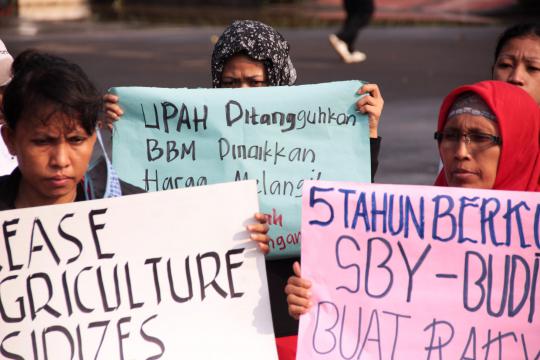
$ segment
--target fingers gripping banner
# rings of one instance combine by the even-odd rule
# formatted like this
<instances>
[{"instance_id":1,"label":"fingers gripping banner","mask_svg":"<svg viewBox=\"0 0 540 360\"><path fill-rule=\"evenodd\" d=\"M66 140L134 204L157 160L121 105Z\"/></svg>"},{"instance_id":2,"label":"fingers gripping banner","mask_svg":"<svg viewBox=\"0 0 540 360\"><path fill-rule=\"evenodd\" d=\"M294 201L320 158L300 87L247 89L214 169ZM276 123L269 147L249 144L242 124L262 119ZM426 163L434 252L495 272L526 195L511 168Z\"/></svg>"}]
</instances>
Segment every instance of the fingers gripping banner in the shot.
<instances>
[{"instance_id":1,"label":"fingers gripping banner","mask_svg":"<svg viewBox=\"0 0 540 360\"><path fill-rule=\"evenodd\" d=\"M304 188L302 229L304 238L302 246L302 276L312 281L312 305L309 312L301 317L298 359L540 359L539 277L540 273L540 197L539 193L413 186L367 185L331 182L307 182Z\"/></svg>"},{"instance_id":2,"label":"fingers gripping banner","mask_svg":"<svg viewBox=\"0 0 540 360\"><path fill-rule=\"evenodd\" d=\"M115 126L113 141L113 163L121 178L149 191L155 191L256 178L262 213L266 213L271 227L269 235L272 239L270 258L298 255L300 239L300 212L303 180L312 179L370 181L370 155L367 117L356 111L357 92L362 84L359 80L323 84L287 87L270 87L251 89L190 89L116 88L112 90L119 95L124 114Z\"/></svg>"}]
</instances>

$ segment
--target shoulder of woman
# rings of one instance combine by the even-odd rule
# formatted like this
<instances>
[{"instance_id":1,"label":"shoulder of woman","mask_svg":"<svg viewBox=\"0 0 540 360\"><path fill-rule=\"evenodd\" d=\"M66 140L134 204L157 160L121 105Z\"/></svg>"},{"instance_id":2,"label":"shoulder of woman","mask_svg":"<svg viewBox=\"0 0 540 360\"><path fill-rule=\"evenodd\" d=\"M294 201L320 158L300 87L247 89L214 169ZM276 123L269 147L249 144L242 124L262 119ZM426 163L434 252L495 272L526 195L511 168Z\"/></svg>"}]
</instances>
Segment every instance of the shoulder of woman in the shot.
<instances>
[{"instance_id":1,"label":"shoulder of woman","mask_svg":"<svg viewBox=\"0 0 540 360\"><path fill-rule=\"evenodd\" d=\"M20 172L16 168L11 174L7 175L0 176L0 211L9 210L13 209L14 207L15 194L17 193L19 181L20 181Z\"/></svg>"}]
</instances>

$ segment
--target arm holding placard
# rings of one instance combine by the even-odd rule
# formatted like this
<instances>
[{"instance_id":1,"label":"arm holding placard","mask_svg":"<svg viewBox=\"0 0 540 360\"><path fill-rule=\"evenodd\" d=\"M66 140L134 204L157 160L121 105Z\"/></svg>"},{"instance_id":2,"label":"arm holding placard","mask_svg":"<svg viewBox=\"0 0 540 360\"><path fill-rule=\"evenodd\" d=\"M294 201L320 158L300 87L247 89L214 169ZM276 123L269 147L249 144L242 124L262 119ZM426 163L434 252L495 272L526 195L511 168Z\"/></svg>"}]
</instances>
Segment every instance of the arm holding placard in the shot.
<instances>
[{"instance_id":1,"label":"arm holding placard","mask_svg":"<svg viewBox=\"0 0 540 360\"><path fill-rule=\"evenodd\" d=\"M365 95L357 101L356 106L358 111L364 114L368 115L369 135L372 140L378 138L378 127L384 104L384 100L377 84L366 83L356 92L360 95Z\"/></svg>"},{"instance_id":2,"label":"arm holding placard","mask_svg":"<svg viewBox=\"0 0 540 360\"><path fill-rule=\"evenodd\" d=\"M106 116L106 122L110 128L115 121L119 120L122 115L123 115L123 111L119 104L119 96L109 93L108 93L103 96L104 111Z\"/></svg>"},{"instance_id":3,"label":"arm holding placard","mask_svg":"<svg viewBox=\"0 0 540 360\"><path fill-rule=\"evenodd\" d=\"M293 269L295 275L290 277L284 291L287 295L288 312L290 316L297 320L298 320L300 316L306 313L312 305L311 299L311 281L308 280L301 277L301 270L299 262L294 262Z\"/></svg>"},{"instance_id":4,"label":"arm holding placard","mask_svg":"<svg viewBox=\"0 0 540 360\"><path fill-rule=\"evenodd\" d=\"M384 100L377 84L366 83L356 92L360 95L365 95L356 102L356 107L359 112L368 115L368 120L370 143L371 165L371 181L374 182L374 178L378 167L378 156L380 148L381 139L378 135L378 127L384 104Z\"/></svg>"},{"instance_id":5,"label":"arm holding placard","mask_svg":"<svg viewBox=\"0 0 540 360\"><path fill-rule=\"evenodd\" d=\"M267 234L269 230L269 226L267 223L267 219L265 215L261 213L256 213L253 218L258 222L255 224L247 225L247 229L250 233L250 239L258 244L259 249L266 255L269 251L269 246L270 238Z\"/></svg>"}]
</instances>

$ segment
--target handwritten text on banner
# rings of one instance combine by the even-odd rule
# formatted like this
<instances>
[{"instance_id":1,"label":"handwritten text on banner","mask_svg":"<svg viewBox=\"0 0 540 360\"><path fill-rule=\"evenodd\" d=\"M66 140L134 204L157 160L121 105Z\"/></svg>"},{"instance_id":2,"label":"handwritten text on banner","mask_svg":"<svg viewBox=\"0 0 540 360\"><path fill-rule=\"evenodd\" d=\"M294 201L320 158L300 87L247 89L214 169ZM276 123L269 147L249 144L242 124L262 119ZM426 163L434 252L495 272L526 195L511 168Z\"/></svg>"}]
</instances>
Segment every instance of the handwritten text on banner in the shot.
<instances>
[{"instance_id":1,"label":"handwritten text on banner","mask_svg":"<svg viewBox=\"0 0 540 360\"><path fill-rule=\"evenodd\" d=\"M116 88L124 114L116 126L113 142L113 163L122 178L149 191L162 190L256 178L261 202L261 210L268 215L271 226L270 235L272 239L270 257L285 257L299 254L301 193L304 179L348 180L370 182L369 142L367 117L356 111L357 92L362 83L357 80L331 83L289 87L270 87L251 89L169 89L147 88Z\"/></svg>"},{"instance_id":2,"label":"handwritten text on banner","mask_svg":"<svg viewBox=\"0 0 540 360\"><path fill-rule=\"evenodd\" d=\"M302 229L304 238L302 249L302 275L313 281L313 307L301 319L298 359L537 359L540 355L539 281L540 249L540 194L534 193L414 186L367 185L331 182L307 182L304 189Z\"/></svg>"},{"instance_id":3,"label":"handwritten text on banner","mask_svg":"<svg viewBox=\"0 0 540 360\"><path fill-rule=\"evenodd\" d=\"M0 212L0 218L3 228L3 238L0 244L0 351L2 359L180 359L220 359L224 357L276 359L264 266L264 258L244 229L257 209L256 184L250 181L102 200Z\"/></svg>"}]
</instances>

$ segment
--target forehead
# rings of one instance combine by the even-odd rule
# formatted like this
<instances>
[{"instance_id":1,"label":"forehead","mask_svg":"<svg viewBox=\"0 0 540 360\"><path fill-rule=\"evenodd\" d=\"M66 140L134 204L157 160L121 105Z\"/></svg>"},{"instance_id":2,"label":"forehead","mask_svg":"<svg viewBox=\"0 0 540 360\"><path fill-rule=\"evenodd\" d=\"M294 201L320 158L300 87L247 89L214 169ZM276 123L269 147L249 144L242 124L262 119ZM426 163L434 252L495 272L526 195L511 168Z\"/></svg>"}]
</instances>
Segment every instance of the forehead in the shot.
<instances>
[{"instance_id":1,"label":"forehead","mask_svg":"<svg viewBox=\"0 0 540 360\"><path fill-rule=\"evenodd\" d=\"M237 54L228 59L224 66L223 72L225 76L226 73L248 73L252 75L265 75L265 67L262 61L252 59L246 55L241 54Z\"/></svg>"},{"instance_id":2,"label":"forehead","mask_svg":"<svg viewBox=\"0 0 540 360\"><path fill-rule=\"evenodd\" d=\"M48 132L53 133L64 132L83 131L82 123L80 119L56 110L52 106L48 106L35 113L29 114L23 114L20 118L17 124L17 128L22 128L26 132Z\"/></svg>"},{"instance_id":3,"label":"forehead","mask_svg":"<svg viewBox=\"0 0 540 360\"><path fill-rule=\"evenodd\" d=\"M528 57L534 58L540 61L540 37L532 35L530 36L520 37L514 38L508 41L504 46L501 51L501 56L508 55L513 55L517 53L521 53Z\"/></svg>"},{"instance_id":4,"label":"forehead","mask_svg":"<svg viewBox=\"0 0 540 360\"><path fill-rule=\"evenodd\" d=\"M484 132L495 134L498 134L498 124L494 121L482 116L465 113L454 116L446 121L444 129L453 129L465 131L468 130L478 130Z\"/></svg>"}]
</instances>

